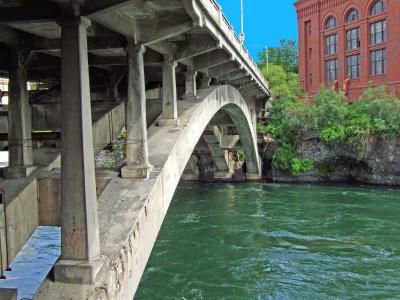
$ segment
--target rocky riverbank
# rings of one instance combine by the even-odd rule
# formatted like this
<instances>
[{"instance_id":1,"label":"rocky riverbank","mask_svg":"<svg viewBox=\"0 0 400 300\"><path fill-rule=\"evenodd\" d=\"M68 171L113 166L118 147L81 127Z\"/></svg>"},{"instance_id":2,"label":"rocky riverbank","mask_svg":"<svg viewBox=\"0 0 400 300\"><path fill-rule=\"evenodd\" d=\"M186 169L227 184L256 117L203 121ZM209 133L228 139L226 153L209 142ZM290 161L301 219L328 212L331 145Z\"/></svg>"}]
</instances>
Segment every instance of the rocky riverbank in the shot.
<instances>
[{"instance_id":1,"label":"rocky riverbank","mask_svg":"<svg viewBox=\"0 0 400 300\"><path fill-rule=\"evenodd\" d=\"M260 146L260 151L263 158L263 165L264 177L272 181L281 182L320 183L326 183L351 182L381 185L400 186L400 140L390 140L377 137L369 138L363 145L355 146L345 143L339 143L331 145L321 141L318 134L313 134L309 132L301 136L296 146L296 150L300 157L313 161L314 165L309 171L299 174L294 175L286 171L281 170L275 167L272 161L273 153L277 147L276 142L271 136L265 136L264 141Z\"/></svg>"}]
</instances>

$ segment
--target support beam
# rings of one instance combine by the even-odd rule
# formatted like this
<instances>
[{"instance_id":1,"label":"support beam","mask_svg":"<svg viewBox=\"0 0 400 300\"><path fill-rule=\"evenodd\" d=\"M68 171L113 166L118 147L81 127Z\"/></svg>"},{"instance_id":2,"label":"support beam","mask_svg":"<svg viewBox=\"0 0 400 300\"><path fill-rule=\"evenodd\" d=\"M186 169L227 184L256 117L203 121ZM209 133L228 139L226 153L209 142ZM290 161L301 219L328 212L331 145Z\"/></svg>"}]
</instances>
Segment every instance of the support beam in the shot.
<instances>
[{"instance_id":1,"label":"support beam","mask_svg":"<svg viewBox=\"0 0 400 300\"><path fill-rule=\"evenodd\" d=\"M146 21L140 25L139 36L138 40L146 45L150 45L153 44L170 39L174 37L185 33L193 29L193 22L188 22L180 24L165 24L161 23L156 25L155 27L154 22L150 23Z\"/></svg>"},{"instance_id":2,"label":"support beam","mask_svg":"<svg viewBox=\"0 0 400 300\"><path fill-rule=\"evenodd\" d=\"M192 66L188 66L185 75L185 94L183 95L183 99L186 100L196 100L197 98L197 82L196 84L197 73Z\"/></svg>"},{"instance_id":3,"label":"support beam","mask_svg":"<svg viewBox=\"0 0 400 300\"><path fill-rule=\"evenodd\" d=\"M252 88L255 87L259 87L258 83L255 81L250 80L248 81L247 81L238 85L237 87L241 92Z\"/></svg>"},{"instance_id":4,"label":"support beam","mask_svg":"<svg viewBox=\"0 0 400 300\"><path fill-rule=\"evenodd\" d=\"M119 84L125 76L127 71L124 67L122 70L115 70L114 67L108 75L107 86L107 92L108 98L114 101L118 101L119 99Z\"/></svg>"},{"instance_id":5,"label":"support beam","mask_svg":"<svg viewBox=\"0 0 400 300\"><path fill-rule=\"evenodd\" d=\"M126 128L127 132L126 145L126 149L127 165L121 169L121 174L123 178L136 179L148 179L151 172L152 168L149 162L149 158L146 117L146 99L145 86L144 63L143 55L145 51L145 47L139 44L135 44L133 40L129 39L127 48L128 74L128 96L126 104Z\"/></svg>"},{"instance_id":6,"label":"support beam","mask_svg":"<svg viewBox=\"0 0 400 300\"><path fill-rule=\"evenodd\" d=\"M200 83L200 88L203 89L209 88L211 84L211 78L208 74L207 72L202 72L201 75L202 75Z\"/></svg>"},{"instance_id":7,"label":"support beam","mask_svg":"<svg viewBox=\"0 0 400 300\"><path fill-rule=\"evenodd\" d=\"M221 76L216 76L220 81L225 82L242 78L249 75L246 71L239 69L227 74L225 74Z\"/></svg>"},{"instance_id":8,"label":"support beam","mask_svg":"<svg viewBox=\"0 0 400 300\"><path fill-rule=\"evenodd\" d=\"M209 69L209 75L212 77L219 77L230 73L241 69L236 62L232 61L230 61L223 64L210 68Z\"/></svg>"},{"instance_id":9,"label":"support beam","mask_svg":"<svg viewBox=\"0 0 400 300\"><path fill-rule=\"evenodd\" d=\"M162 118L159 122L159 126L178 126L177 100L176 77L176 69L177 63L166 56L164 61L162 65Z\"/></svg>"},{"instance_id":10,"label":"support beam","mask_svg":"<svg viewBox=\"0 0 400 300\"><path fill-rule=\"evenodd\" d=\"M27 177L34 169L33 164L33 160L32 137L31 139L32 129L31 112L29 104L29 99L27 87L27 71L26 66L27 62L27 58L24 54L23 49L10 49L9 54L10 59L9 82L9 104L8 113L9 159L9 166L5 171L5 177L10 178L14 178Z\"/></svg>"},{"instance_id":11,"label":"support beam","mask_svg":"<svg viewBox=\"0 0 400 300\"><path fill-rule=\"evenodd\" d=\"M41 1L40 5L35 0L27 0L19 6L9 7L1 7L0 12L0 23L9 25L14 24L34 22L34 23L54 21L59 17L59 10L58 6L54 3Z\"/></svg>"},{"instance_id":12,"label":"support beam","mask_svg":"<svg viewBox=\"0 0 400 300\"><path fill-rule=\"evenodd\" d=\"M95 175L92 125L87 47L87 29L91 22L81 16L71 20L67 19L62 20L62 64L61 95L62 117L61 176L61 208L62 212L61 223L62 231L61 236L62 240L61 259L55 266L54 273L55 281L70 283L84 283L89 284L93 283L99 269L100 247Z\"/></svg>"},{"instance_id":13,"label":"support beam","mask_svg":"<svg viewBox=\"0 0 400 300\"><path fill-rule=\"evenodd\" d=\"M246 100L250 113L252 122L254 127L256 127L257 123L257 117L256 108L255 97L253 96L248 96L247 95Z\"/></svg>"},{"instance_id":14,"label":"support beam","mask_svg":"<svg viewBox=\"0 0 400 300\"><path fill-rule=\"evenodd\" d=\"M203 70L207 69L223 64L232 60L231 56L224 50L220 49L209 52L200 56L198 56L193 59L194 63L194 66L195 70Z\"/></svg>"},{"instance_id":15,"label":"support beam","mask_svg":"<svg viewBox=\"0 0 400 300\"><path fill-rule=\"evenodd\" d=\"M227 83L234 86L239 85L243 83L248 82L252 79L250 75L241 75L243 76L233 80L228 80Z\"/></svg>"},{"instance_id":16,"label":"support beam","mask_svg":"<svg viewBox=\"0 0 400 300\"><path fill-rule=\"evenodd\" d=\"M258 97L263 94L263 92L260 87L256 86L255 86L248 89L241 90L241 92L244 98L253 97Z\"/></svg>"},{"instance_id":17,"label":"support beam","mask_svg":"<svg viewBox=\"0 0 400 300\"><path fill-rule=\"evenodd\" d=\"M179 62L180 61L192 58L212 51L220 48L219 43L209 36L205 35L194 34L188 36L184 42L176 42L178 49L174 55L174 59Z\"/></svg>"}]
</instances>

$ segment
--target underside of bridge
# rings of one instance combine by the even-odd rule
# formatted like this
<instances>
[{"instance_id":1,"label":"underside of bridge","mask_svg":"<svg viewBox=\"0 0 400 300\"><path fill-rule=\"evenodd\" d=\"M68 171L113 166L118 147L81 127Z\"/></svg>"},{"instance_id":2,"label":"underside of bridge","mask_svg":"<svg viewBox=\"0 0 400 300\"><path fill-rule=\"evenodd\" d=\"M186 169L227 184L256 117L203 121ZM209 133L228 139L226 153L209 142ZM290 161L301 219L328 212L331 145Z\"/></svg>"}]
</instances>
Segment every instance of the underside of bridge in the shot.
<instances>
[{"instance_id":1,"label":"underside of bridge","mask_svg":"<svg viewBox=\"0 0 400 300\"><path fill-rule=\"evenodd\" d=\"M9 162L0 181L3 193L0 206L0 276L38 225L61 226L61 256L37 294L35 299L132 299L180 177L198 179L198 170L205 152L211 157L214 176L223 179L230 178L236 169L232 157L237 151L243 152L247 179L259 179L261 171L256 142L256 119L269 95L269 86L214 0L0 0L0 77L8 82L8 89L1 91L1 96L9 100L0 110L0 146L9 150ZM94 155L110 144L124 126L126 130L125 146L126 156L124 164L114 170L102 171L96 170Z\"/></svg>"}]
</instances>

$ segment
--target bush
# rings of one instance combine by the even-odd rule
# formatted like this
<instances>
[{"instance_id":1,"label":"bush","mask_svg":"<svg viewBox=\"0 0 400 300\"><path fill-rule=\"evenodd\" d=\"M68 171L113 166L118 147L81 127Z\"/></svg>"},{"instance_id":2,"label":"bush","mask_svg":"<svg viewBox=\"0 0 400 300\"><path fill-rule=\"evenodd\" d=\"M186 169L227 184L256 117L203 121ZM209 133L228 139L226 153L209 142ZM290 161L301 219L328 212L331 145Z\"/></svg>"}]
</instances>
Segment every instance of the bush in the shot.
<instances>
[{"instance_id":1,"label":"bush","mask_svg":"<svg viewBox=\"0 0 400 300\"><path fill-rule=\"evenodd\" d=\"M277 169L283 170L288 172L295 176L298 176L305 172L309 171L313 168L315 163L313 160L300 158L295 150L292 145L285 144L278 148L273 156L273 166Z\"/></svg>"},{"instance_id":2,"label":"bush","mask_svg":"<svg viewBox=\"0 0 400 300\"><path fill-rule=\"evenodd\" d=\"M273 157L273 166L278 169L288 171L295 175L311 170L314 165L312 161L299 157L295 149L304 132L311 131L319 135L320 139L330 145L341 143L346 143L356 146L361 152L366 141L372 137L377 136L387 139L400 138L400 100L387 92L385 87L367 88L358 101L352 104L348 103L345 95L341 92L334 91L325 87L321 87L313 102L302 101L301 99L307 99L306 95L297 96L297 91L288 93L283 92L278 100L273 101L272 106L268 111L270 116L267 126L258 126L259 132L272 134L278 143L278 148Z\"/></svg>"}]
</instances>

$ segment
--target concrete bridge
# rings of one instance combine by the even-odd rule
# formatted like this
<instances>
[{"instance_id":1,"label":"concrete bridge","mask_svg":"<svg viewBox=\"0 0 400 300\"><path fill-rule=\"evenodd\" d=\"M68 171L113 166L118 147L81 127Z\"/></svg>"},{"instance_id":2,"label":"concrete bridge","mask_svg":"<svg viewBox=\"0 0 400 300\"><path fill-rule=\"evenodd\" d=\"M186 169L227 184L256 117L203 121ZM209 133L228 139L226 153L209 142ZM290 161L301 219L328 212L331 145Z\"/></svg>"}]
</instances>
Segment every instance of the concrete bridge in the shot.
<instances>
[{"instance_id":1,"label":"concrete bridge","mask_svg":"<svg viewBox=\"0 0 400 300\"><path fill-rule=\"evenodd\" d=\"M9 166L3 170L0 210L0 276L5 270L38 225L61 226L61 256L40 286L34 299L131 299L134 295L176 187L182 177L198 178L197 152L208 151L212 159L216 177L227 179L233 174L231 154L238 149L244 149L247 179L260 179L261 171L256 142L256 119L269 95L268 84L232 29L216 2L210 0L0 0L0 74L9 80L9 103L0 115L1 146L9 149ZM94 155L111 143L122 127L126 128L126 161L112 170L96 170ZM0 289L0 299L16 299L18 291Z\"/></svg>"}]
</instances>

